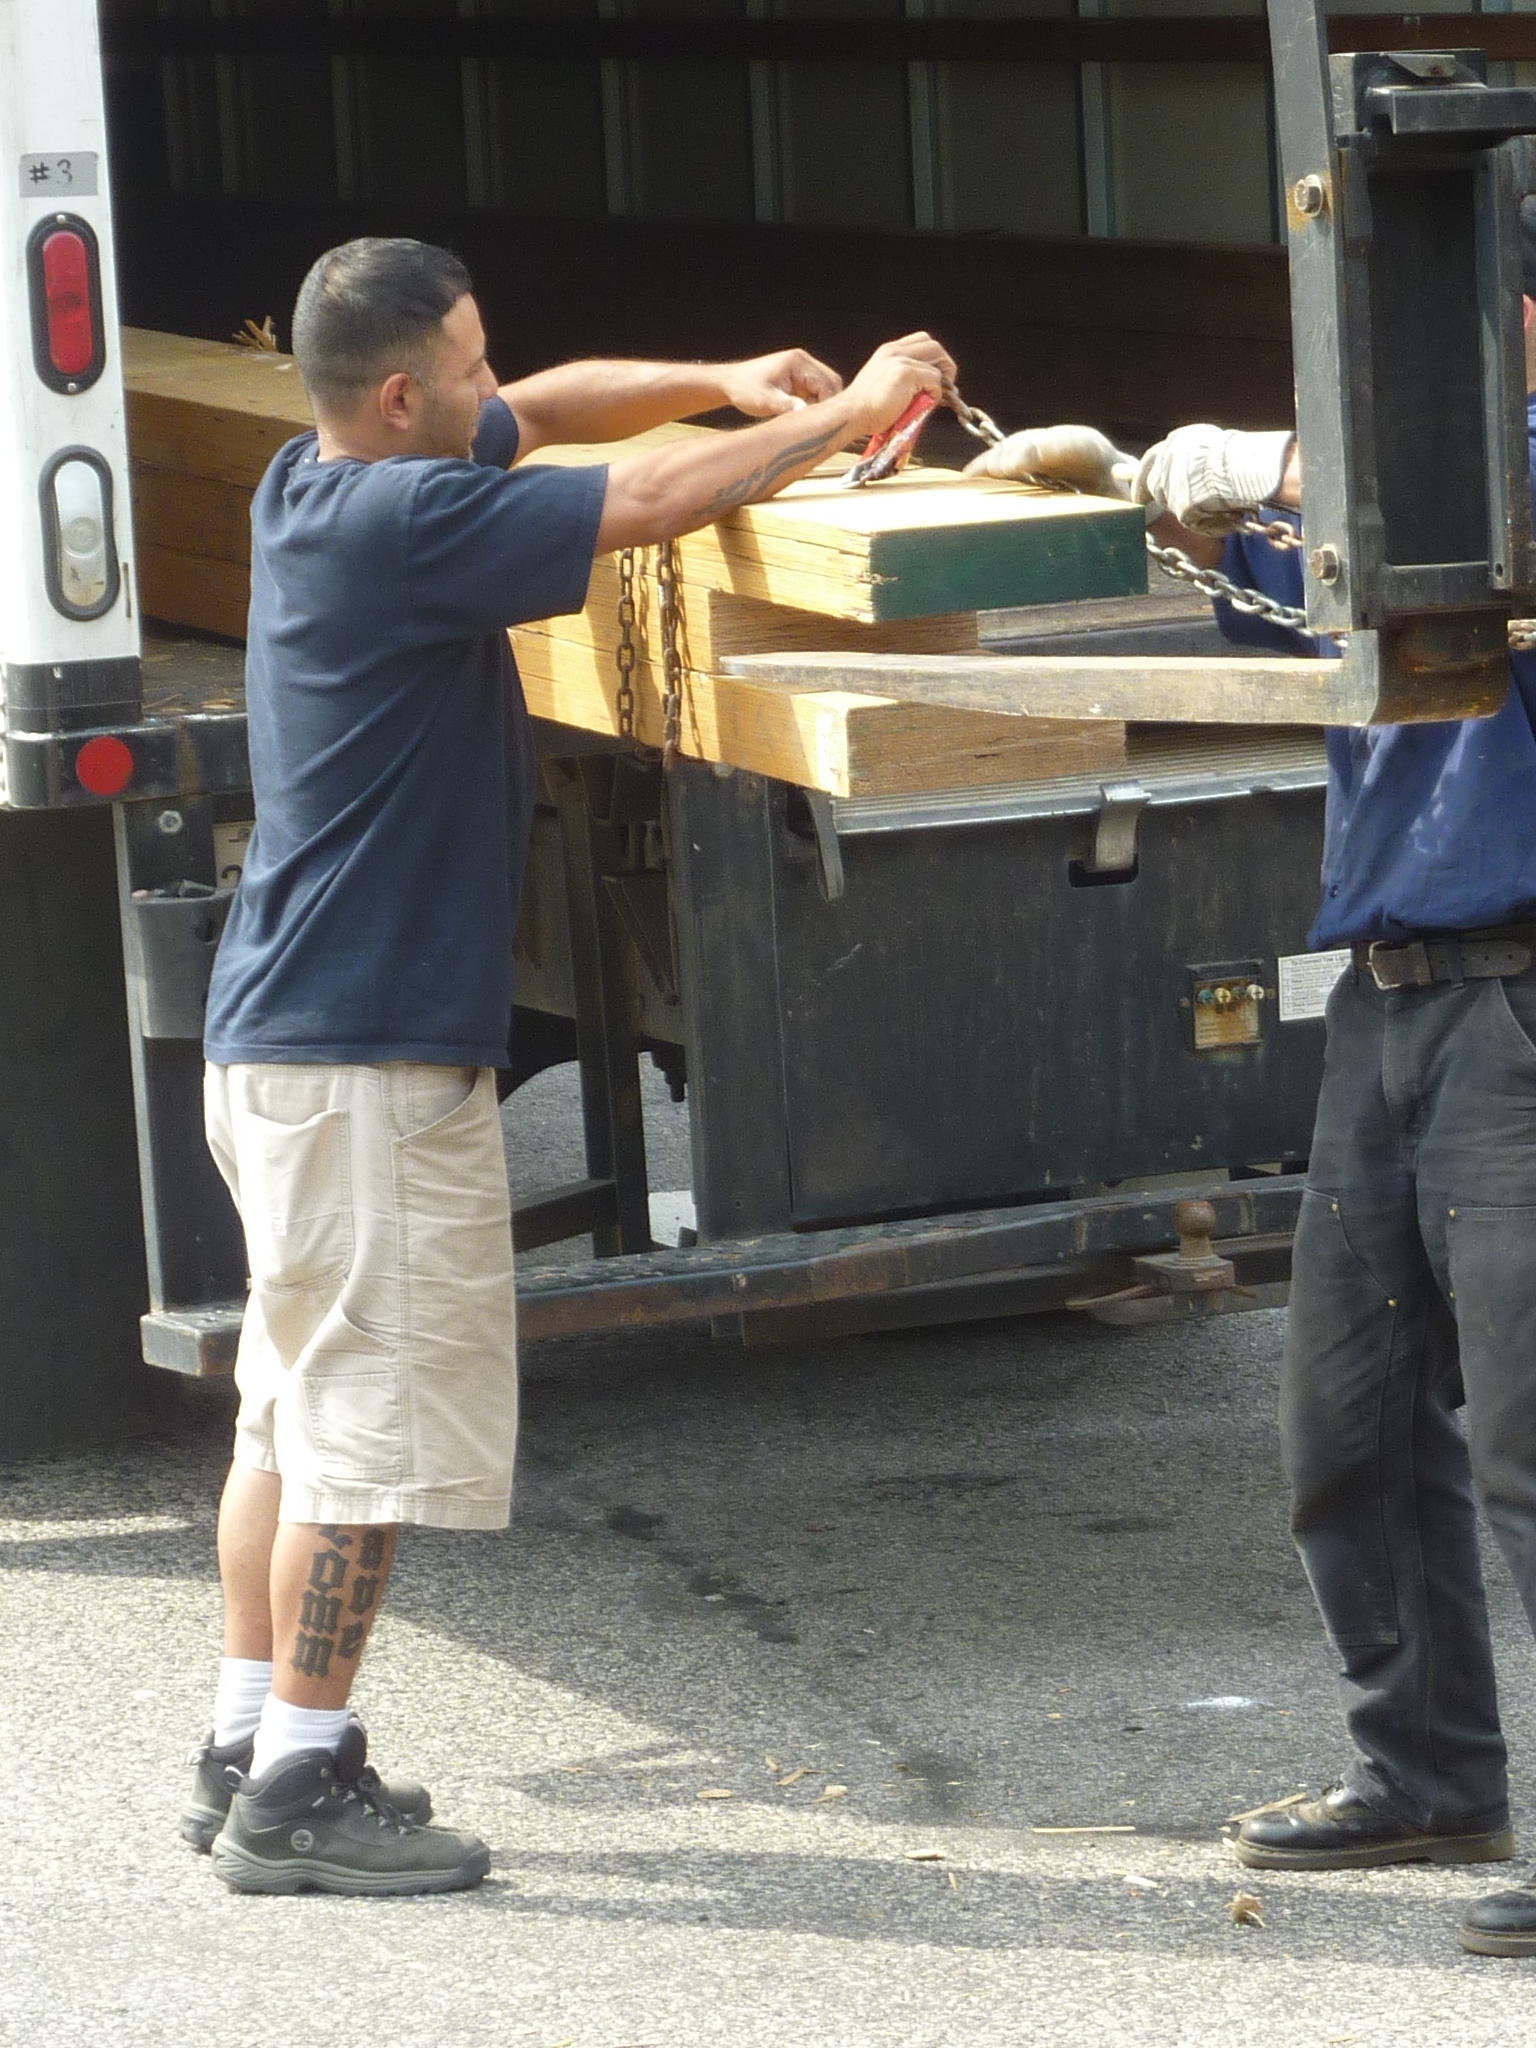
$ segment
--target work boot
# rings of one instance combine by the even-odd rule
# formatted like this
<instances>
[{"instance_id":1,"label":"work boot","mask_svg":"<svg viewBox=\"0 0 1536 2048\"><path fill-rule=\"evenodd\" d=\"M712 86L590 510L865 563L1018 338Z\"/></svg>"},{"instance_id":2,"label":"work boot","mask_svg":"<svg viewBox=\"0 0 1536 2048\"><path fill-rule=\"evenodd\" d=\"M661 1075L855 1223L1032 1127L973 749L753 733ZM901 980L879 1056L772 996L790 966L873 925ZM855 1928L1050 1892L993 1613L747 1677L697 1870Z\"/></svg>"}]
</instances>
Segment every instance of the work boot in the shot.
<instances>
[{"instance_id":1,"label":"work boot","mask_svg":"<svg viewBox=\"0 0 1536 2048\"><path fill-rule=\"evenodd\" d=\"M313 1749L285 1759L261 1780L239 1779L226 1821L210 1850L214 1873L234 1891L285 1894L311 1890L347 1895L395 1895L456 1890L478 1884L489 1868L489 1849L477 1837L412 1821L391 1804L376 1774L366 1768L366 1736L356 1721L348 1728L337 1753Z\"/></svg>"},{"instance_id":2,"label":"work boot","mask_svg":"<svg viewBox=\"0 0 1536 2048\"><path fill-rule=\"evenodd\" d=\"M242 1777L249 1772L254 1752L254 1736L221 1748L215 1744L211 1731L188 1758L194 1772L191 1791L180 1820L181 1837L206 1854L223 1826L233 1798L230 1770ZM409 1781L381 1786L376 1772L365 1764L361 1766L362 1776L407 1818L424 1825L432 1815L431 1795L424 1786ZM367 1738L355 1714L351 1723Z\"/></svg>"},{"instance_id":3,"label":"work boot","mask_svg":"<svg viewBox=\"0 0 1536 2048\"><path fill-rule=\"evenodd\" d=\"M1468 1910L1458 1931L1461 1947L1473 1953L1504 1957L1536 1956L1536 1870L1532 1871L1521 1885L1478 1899Z\"/></svg>"},{"instance_id":4,"label":"work boot","mask_svg":"<svg viewBox=\"0 0 1536 2048\"><path fill-rule=\"evenodd\" d=\"M1279 1802L1248 1817L1240 1828L1234 1845L1239 1861L1255 1868L1320 1870L1371 1867L1414 1862L1453 1864L1508 1860L1516 1851L1510 1827L1462 1832L1432 1832L1379 1813L1348 1788L1339 1785L1313 1800Z\"/></svg>"}]
</instances>

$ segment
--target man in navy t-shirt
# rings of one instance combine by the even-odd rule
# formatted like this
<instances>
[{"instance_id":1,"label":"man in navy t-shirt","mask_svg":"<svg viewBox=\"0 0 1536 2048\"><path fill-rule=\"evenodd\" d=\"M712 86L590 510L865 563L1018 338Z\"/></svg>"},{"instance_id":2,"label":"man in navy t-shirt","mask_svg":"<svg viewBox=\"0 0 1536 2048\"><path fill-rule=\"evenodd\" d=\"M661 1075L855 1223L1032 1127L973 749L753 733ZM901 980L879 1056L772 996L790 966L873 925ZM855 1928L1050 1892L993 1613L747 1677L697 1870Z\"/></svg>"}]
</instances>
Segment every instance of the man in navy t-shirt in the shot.
<instances>
[{"instance_id":1,"label":"man in navy t-shirt","mask_svg":"<svg viewBox=\"0 0 1536 2048\"><path fill-rule=\"evenodd\" d=\"M1329 1006L1326 1065L1294 1254L1280 1416L1295 1539L1342 1668L1343 1706L1353 1749L1340 1785L1320 1799L1278 1805L1242 1825L1236 1853L1253 1867L1319 1869L1504 1860L1515 1852L1475 1522L1480 1500L1536 1627L1536 655L1515 652L1506 704L1487 719L1331 731L1322 897L1309 943L1348 954ZM993 471L1046 470L1132 495L1184 522L1177 538L1193 557L1294 607L1304 602L1299 554L1247 533L1216 537L1256 506L1295 522L1301 474L1290 437L1182 427L1137 462L1085 428L1044 429L990 458ZM1536 1954L1536 1874L1524 1884L1475 1902L1459 1934L1474 1953ZM1217 603L1228 637L1293 655L1321 652L1320 643ZM1535 301L1525 298L1529 383L1536 389ZM1525 219L1527 292L1536 291L1536 233ZM1536 397L1528 412L1536 476Z\"/></svg>"},{"instance_id":2,"label":"man in navy t-shirt","mask_svg":"<svg viewBox=\"0 0 1536 2048\"><path fill-rule=\"evenodd\" d=\"M205 1038L208 1140L242 1215L252 1283L236 1369L241 1400L218 1532L226 1633L212 1733L200 1751L183 1831L237 1890L397 1893L473 1886L489 1865L482 1841L435 1825L422 1787L380 1784L347 1697L386 1583L400 1522L455 1528L502 1527L508 1517L517 1414L510 1207L492 1069L504 1059L512 1005L512 944L533 803L533 749L506 628L582 607L594 554L673 537L774 492L838 449L893 422L920 391L937 395L955 365L932 337L916 333L879 349L850 385L799 349L721 366L586 361L496 388L468 275L449 253L412 241L369 239L327 253L308 274L294 311L293 347L318 426L278 452L254 497L247 679L255 829L212 978ZM604 466L517 466L539 444L611 442L725 404L762 422L738 433L672 443Z\"/></svg>"}]
</instances>

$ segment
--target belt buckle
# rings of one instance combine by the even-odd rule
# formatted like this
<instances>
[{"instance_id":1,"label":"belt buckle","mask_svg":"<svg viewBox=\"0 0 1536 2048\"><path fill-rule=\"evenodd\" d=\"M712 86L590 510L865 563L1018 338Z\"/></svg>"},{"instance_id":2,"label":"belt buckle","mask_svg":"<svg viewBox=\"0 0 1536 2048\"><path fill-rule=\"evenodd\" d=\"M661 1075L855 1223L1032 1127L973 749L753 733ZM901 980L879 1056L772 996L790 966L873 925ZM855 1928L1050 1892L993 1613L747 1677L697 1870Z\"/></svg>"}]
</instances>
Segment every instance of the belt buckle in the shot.
<instances>
[{"instance_id":1,"label":"belt buckle","mask_svg":"<svg viewBox=\"0 0 1536 2048\"><path fill-rule=\"evenodd\" d=\"M1378 989L1388 991L1405 986L1425 987L1433 984L1434 976L1426 946L1420 939L1399 946L1383 941L1372 942L1367 949L1367 967ZM1389 954L1407 970L1390 978L1385 978L1384 961Z\"/></svg>"}]
</instances>

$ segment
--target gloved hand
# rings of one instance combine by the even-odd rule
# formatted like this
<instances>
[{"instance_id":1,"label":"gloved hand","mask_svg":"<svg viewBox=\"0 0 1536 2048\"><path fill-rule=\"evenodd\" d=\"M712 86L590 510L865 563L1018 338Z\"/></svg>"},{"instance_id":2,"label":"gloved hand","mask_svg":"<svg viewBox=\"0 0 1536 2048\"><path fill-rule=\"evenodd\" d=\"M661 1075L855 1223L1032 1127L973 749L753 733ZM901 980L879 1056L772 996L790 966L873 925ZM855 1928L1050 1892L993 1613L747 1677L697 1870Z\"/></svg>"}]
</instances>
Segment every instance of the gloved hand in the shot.
<instances>
[{"instance_id":1,"label":"gloved hand","mask_svg":"<svg viewBox=\"0 0 1536 2048\"><path fill-rule=\"evenodd\" d=\"M1130 499L1137 470L1137 459L1121 450L1103 434L1088 426L1065 424L1014 433L967 464L964 473L1015 481L1036 477L1057 481L1093 495Z\"/></svg>"},{"instance_id":2,"label":"gloved hand","mask_svg":"<svg viewBox=\"0 0 1536 2048\"><path fill-rule=\"evenodd\" d=\"M1145 453L1135 474L1132 493L1136 502L1147 505L1149 523L1166 511L1195 532L1218 535L1233 531L1250 511L1272 499L1281 486L1294 436L1289 432L1240 432L1203 423L1180 427Z\"/></svg>"}]
</instances>

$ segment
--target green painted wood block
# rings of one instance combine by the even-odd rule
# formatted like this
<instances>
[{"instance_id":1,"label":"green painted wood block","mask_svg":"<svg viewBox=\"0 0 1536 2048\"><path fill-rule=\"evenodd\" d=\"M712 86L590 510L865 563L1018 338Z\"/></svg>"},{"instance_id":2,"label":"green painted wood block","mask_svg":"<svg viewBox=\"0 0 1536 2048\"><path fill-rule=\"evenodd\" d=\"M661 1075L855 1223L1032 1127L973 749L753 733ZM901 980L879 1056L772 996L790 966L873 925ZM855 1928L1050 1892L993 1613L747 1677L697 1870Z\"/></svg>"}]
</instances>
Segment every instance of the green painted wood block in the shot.
<instances>
[{"instance_id":1,"label":"green painted wood block","mask_svg":"<svg viewBox=\"0 0 1536 2048\"><path fill-rule=\"evenodd\" d=\"M884 621L948 612L988 610L1138 594L1147 588L1144 511L1129 504L1082 514L990 525L913 527L872 534L869 555L874 619Z\"/></svg>"}]
</instances>

